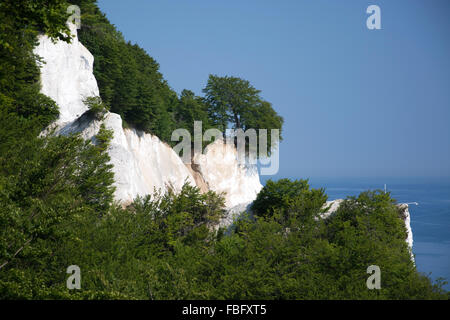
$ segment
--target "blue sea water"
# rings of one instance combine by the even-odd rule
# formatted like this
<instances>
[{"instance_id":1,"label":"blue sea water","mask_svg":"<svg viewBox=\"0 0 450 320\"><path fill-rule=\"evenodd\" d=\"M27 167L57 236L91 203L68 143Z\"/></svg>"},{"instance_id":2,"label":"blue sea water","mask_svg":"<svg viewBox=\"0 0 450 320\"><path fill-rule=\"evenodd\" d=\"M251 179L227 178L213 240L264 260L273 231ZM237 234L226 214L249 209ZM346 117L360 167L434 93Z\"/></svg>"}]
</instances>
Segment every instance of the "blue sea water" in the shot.
<instances>
[{"instance_id":1,"label":"blue sea water","mask_svg":"<svg viewBox=\"0 0 450 320\"><path fill-rule=\"evenodd\" d=\"M385 183L392 197L402 203L419 202L418 206L410 204L411 224L414 239L413 250L417 267L419 271L428 275L435 280L440 277L450 281L450 179L424 178L309 178L310 185L314 188L325 188L329 200L340 199L350 196L356 196L363 191L380 189L384 189ZM446 284L444 288L450 291L450 285ZM263 179L264 183L271 177Z\"/></svg>"}]
</instances>

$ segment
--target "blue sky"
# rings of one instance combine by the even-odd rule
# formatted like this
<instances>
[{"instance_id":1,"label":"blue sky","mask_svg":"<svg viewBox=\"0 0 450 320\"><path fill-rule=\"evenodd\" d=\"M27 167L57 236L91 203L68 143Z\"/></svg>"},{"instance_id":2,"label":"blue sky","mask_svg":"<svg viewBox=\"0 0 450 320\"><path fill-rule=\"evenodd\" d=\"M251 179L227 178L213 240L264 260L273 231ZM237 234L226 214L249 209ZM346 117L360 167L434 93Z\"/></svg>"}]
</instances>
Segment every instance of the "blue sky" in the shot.
<instances>
[{"instance_id":1,"label":"blue sky","mask_svg":"<svg viewBox=\"0 0 450 320\"><path fill-rule=\"evenodd\" d=\"M99 6L130 42L138 44L160 63L162 73L172 88L178 92L186 88L200 95L209 74L238 76L250 81L285 119L284 138L280 151L280 176L300 178L313 177L450 177L450 0L398 0L394 1L332 0L244 0L126 0L99 0ZM366 8L373 3L381 8L381 30L368 30L366 26Z\"/></svg>"}]
</instances>

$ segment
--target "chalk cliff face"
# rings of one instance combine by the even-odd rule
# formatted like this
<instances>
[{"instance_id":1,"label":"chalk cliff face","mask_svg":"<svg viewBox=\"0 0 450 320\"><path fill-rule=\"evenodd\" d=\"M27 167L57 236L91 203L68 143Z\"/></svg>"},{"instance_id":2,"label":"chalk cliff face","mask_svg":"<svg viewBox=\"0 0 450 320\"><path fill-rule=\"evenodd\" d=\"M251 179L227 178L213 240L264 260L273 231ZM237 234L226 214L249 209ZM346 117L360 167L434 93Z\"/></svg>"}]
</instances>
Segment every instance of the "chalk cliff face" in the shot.
<instances>
[{"instance_id":1,"label":"chalk cliff face","mask_svg":"<svg viewBox=\"0 0 450 320\"><path fill-rule=\"evenodd\" d=\"M60 41L53 43L46 35L41 35L35 51L45 62L41 68L42 92L56 101L60 108L60 118L53 124L58 134L81 133L82 138L95 140L95 136L98 132L102 123L113 132L114 136L108 151L114 166L116 192L114 197L125 205L129 204L135 197L150 194L157 190L166 191L170 185L178 192L185 182L196 185L203 191L213 190L220 193L224 192L227 208L232 212L235 207L245 207L254 200L262 187L256 167L239 166L236 151L231 147L218 142L209 146L204 154L195 155L198 165L185 165L172 148L157 137L134 129L123 129L121 117L117 114L107 113L102 121L96 120L84 113L89 110L83 102L85 98L99 95L99 90L93 72L94 57L75 37L70 45ZM71 33L76 35L76 29L71 25Z\"/></svg>"},{"instance_id":2,"label":"chalk cliff face","mask_svg":"<svg viewBox=\"0 0 450 320\"><path fill-rule=\"evenodd\" d=\"M204 179L209 189L218 193L224 192L227 194L226 201L226 207L231 208L244 204L248 204L254 201L257 195L262 188L257 168L253 165L240 165L237 161L238 156L237 151L234 145L226 144L221 140L218 140L208 146L203 154L196 154L193 159L193 165Z\"/></svg>"},{"instance_id":3,"label":"chalk cliff face","mask_svg":"<svg viewBox=\"0 0 450 320\"><path fill-rule=\"evenodd\" d=\"M62 41L58 41L54 43L46 36L39 36L39 44L34 51L37 55L43 58L44 62L41 66L41 92L50 97L58 103L60 108L60 116L56 123L60 126L71 122L82 115L88 108L82 102L86 97L99 96L99 91L96 80L93 74L93 66L94 58L90 52L79 42L76 36L70 44ZM74 25L70 25L71 33L76 35L76 30Z\"/></svg>"},{"instance_id":4,"label":"chalk cliff face","mask_svg":"<svg viewBox=\"0 0 450 320\"><path fill-rule=\"evenodd\" d=\"M403 213L403 217L407 231L407 240L406 240L410 248L412 249L413 245L413 235L411 225L411 218L409 210L409 205L407 204L400 204L399 207L402 211Z\"/></svg>"}]
</instances>

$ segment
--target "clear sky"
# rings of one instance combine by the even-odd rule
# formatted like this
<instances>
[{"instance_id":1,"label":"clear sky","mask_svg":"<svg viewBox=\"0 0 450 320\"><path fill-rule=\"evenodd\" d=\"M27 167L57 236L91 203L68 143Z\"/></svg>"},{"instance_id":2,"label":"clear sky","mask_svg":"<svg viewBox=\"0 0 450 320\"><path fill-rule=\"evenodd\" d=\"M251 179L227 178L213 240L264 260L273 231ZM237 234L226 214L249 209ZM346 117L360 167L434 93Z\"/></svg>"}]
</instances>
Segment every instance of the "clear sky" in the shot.
<instances>
[{"instance_id":1,"label":"clear sky","mask_svg":"<svg viewBox=\"0 0 450 320\"><path fill-rule=\"evenodd\" d=\"M280 176L300 178L309 177L394 177L419 176L450 177L450 1L446 0L338 0L133 0L99 0L99 7L131 43L137 43L159 62L163 76L177 93L186 88L200 95L210 74L238 76L250 81L285 119L284 141L280 150ZM373 3L381 8L381 30L368 30L366 26L366 8Z\"/></svg>"}]
</instances>

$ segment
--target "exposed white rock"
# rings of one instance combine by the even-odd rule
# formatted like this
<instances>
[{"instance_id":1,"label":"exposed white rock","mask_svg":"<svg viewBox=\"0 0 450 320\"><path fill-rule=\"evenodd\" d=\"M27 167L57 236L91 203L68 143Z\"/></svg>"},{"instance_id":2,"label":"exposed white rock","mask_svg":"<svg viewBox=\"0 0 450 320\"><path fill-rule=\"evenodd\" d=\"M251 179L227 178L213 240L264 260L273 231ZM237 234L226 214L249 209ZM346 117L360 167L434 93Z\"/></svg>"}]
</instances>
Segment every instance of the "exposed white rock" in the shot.
<instances>
[{"instance_id":1,"label":"exposed white rock","mask_svg":"<svg viewBox=\"0 0 450 320\"><path fill-rule=\"evenodd\" d=\"M76 28L74 24L69 25L71 32L75 36L70 44L62 41L53 42L48 36L44 35L39 36L39 44L34 48L34 53L43 58L45 63L41 64L41 92L50 97L57 102L60 108L60 117L57 121L57 125L63 125L68 123L79 117L88 109L82 102L85 98L93 96L98 96L99 92L96 80L93 74L93 66L94 58L90 52L78 41Z\"/></svg>"},{"instance_id":2,"label":"exposed white rock","mask_svg":"<svg viewBox=\"0 0 450 320\"><path fill-rule=\"evenodd\" d=\"M95 136L98 132L102 123L105 124L106 129L112 130L113 136L108 152L114 166L115 182L116 189L115 198L126 205L130 203L138 196L144 196L153 193L157 190L164 192L170 187L179 192L185 182L196 185L192 175L172 148L155 136L133 129L123 129L121 116L113 113L107 113L102 121L94 120L86 115L60 129L59 133L66 135L70 133L81 133L82 138L95 140Z\"/></svg>"},{"instance_id":3,"label":"exposed white rock","mask_svg":"<svg viewBox=\"0 0 450 320\"><path fill-rule=\"evenodd\" d=\"M107 113L102 121L92 119L85 113L89 108L82 102L85 98L99 95L99 90L93 72L94 57L78 40L76 28L72 24L70 28L75 37L70 44L58 40L55 44L45 35L39 36L39 44L34 51L46 61L41 67L42 92L56 101L60 108L60 117L53 126L58 134L80 133L84 139L94 139L102 123L113 132L114 136L108 151L114 166L116 192L115 198L125 204L130 203L137 195L142 196L153 193L157 189L165 192L170 184L177 192L186 181L197 186L203 191L212 190L220 193L224 192L227 208L244 208L255 199L262 187L256 167L238 165L236 148L217 143L210 145L205 154L196 155L199 165L193 166L185 165L172 148L155 136L132 129L123 129L121 116L113 113ZM231 223L233 214L238 209L233 209L224 221Z\"/></svg>"},{"instance_id":4,"label":"exposed white rock","mask_svg":"<svg viewBox=\"0 0 450 320\"><path fill-rule=\"evenodd\" d=\"M263 187L261 183L256 165L240 165L238 161L238 154L236 148L232 145L224 143L223 140L217 140L208 146L203 154L196 154L193 159L195 170L201 174L209 189L218 193L225 193L226 207L231 208L241 205L245 207L250 203L255 200L257 195Z\"/></svg>"},{"instance_id":5,"label":"exposed white rock","mask_svg":"<svg viewBox=\"0 0 450 320\"><path fill-rule=\"evenodd\" d=\"M341 204L344 200L342 199L336 199L338 200L327 201L325 205L324 206L325 208L329 207L329 208L326 212L322 214L322 218L326 219L327 218L332 214L337 211Z\"/></svg>"}]
</instances>

